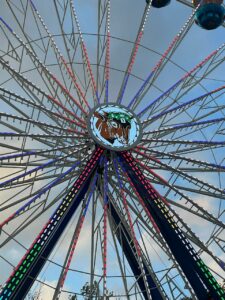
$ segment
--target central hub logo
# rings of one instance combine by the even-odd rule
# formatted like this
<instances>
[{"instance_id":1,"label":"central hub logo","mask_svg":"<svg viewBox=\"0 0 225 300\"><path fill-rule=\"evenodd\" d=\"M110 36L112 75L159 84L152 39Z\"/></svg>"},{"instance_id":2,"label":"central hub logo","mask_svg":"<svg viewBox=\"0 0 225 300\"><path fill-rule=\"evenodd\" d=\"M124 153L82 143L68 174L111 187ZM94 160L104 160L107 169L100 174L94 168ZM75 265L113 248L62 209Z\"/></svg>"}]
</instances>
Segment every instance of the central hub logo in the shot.
<instances>
[{"instance_id":1,"label":"central hub logo","mask_svg":"<svg viewBox=\"0 0 225 300\"><path fill-rule=\"evenodd\" d=\"M139 141L141 137L141 128L140 123L135 115L125 107L118 105L112 104L104 105L97 106L90 114L88 120L88 128L89 132L95 141L106 148L117 151L127 150L135 146Z\"/></svg>"}]
</instances>

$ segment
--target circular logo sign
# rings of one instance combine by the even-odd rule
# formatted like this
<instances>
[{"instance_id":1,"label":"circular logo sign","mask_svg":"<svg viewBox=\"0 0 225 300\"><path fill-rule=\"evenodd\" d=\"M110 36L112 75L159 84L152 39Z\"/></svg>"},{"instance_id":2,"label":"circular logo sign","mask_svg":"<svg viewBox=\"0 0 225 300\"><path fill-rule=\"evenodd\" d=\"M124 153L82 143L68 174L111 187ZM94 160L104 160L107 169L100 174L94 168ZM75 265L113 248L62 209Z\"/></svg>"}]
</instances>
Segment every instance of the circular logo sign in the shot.
<instances>
[{"instance_id":1,"label":"circular logo sign","mask_svg":"<svg viewBox=\"0 0 225 300\"><path fill-rule=\"evenodd\" d=\"M137 145L141 138L141 125L137 117L135 114L122 105L110 104L103 104L94 108L91 112L88 118L88 130L93 139L99 144L108 149L116 151L120 151L127 150Z\"/></svg>"}]
</instances>

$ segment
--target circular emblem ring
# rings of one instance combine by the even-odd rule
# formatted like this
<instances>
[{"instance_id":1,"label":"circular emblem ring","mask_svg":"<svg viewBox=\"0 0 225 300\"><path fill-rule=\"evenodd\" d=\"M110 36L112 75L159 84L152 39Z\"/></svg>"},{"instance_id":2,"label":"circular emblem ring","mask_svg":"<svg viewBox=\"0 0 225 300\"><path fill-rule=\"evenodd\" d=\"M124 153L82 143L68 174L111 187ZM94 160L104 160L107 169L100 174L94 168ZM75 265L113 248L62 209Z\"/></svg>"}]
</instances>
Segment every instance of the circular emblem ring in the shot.
<instances>
[{"instance_id":1,"label":"circular emblem ring","mask_svg":"<svg viewBox=\"0 0 225 300\"><path fill-rule=\"evenodd\" d=\"M96 143L108 149L116 151L121 151L128 150L136 146L139 142L142 136L142 131L140 122L137 116L131 111L124 106L116 104L102 104L95 107L90 113L88 117L88 129L89 133Z\"/></svg>"}]
</instances>

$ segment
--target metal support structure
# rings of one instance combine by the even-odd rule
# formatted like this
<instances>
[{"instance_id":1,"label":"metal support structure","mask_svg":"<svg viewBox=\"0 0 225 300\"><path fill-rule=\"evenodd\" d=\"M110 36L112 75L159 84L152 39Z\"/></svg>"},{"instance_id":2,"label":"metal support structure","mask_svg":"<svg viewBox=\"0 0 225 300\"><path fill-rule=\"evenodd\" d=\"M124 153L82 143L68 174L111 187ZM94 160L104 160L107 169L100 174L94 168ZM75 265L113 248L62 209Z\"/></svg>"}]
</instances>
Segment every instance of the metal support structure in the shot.
<instances>
[{"instance_id":1,"label":"metal support structure","mask_svg":"<svg viewBox=\"0 0 225 300\"><path fill-rule=\"evenodd\" d=\"M78 178L75 182L67 195L62 201L33 243L12 274L7 281L0 294L0 300L22 299L25 297L45 263L70 220L76 210L79 206L88 189L89 184L91 180L91 177L96 169L101 156L104 150L101 148L97 148L91 158L87 163L86 166Z\"/></svg>"},{"instance_id":2,"label":"metal support structure","mask_svg":"<svg viewBox=\"0 0 225 300\"><path fill-rule=\"evenodd\" d=\"M215 279L207 267L197 254L178 226L176 221L169 207L162 199L140 170L137 164L131 155L127 152L123 152L119 156L126 171L130 179L139 193L157 225L176 259L186 276L195 292L198 298L204 300L211 296L216 300L225 299L225 293Z\"/></svg>"}]
</instances>

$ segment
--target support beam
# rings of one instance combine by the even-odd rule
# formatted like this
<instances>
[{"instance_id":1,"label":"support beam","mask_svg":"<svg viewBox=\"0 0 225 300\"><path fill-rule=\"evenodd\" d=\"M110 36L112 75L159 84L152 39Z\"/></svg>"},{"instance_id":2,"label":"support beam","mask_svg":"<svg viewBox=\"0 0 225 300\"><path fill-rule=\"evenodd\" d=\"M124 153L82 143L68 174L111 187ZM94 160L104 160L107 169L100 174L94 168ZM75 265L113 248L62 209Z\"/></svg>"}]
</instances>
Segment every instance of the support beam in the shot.
<instances>
[{"instance_id":1,"label":"support beam","mask_svg":"<svg viewBox=\"0 0 225 300\"><path fill-rule=\"evenodd\" d=\"M123 152L118 155L121 161L122 165L139 194L143 200L148 210L151 214L165 240L190 283L198 299L203 300L209 299L210 295L215 300L220 300L225 299L225 293L216 281L207 267L197 254L192 246L183 234L178 225L179 221L175 219L173 213L168 204L164 202L162 198L144 176L131 154L127 152Z\"/></svg>"},{"instance_id":2,"label":"support beam","mask_svg":"<svg viewBox=\"0 0 225 300\"><path fill-rule=\"evenodd\" d=\"M24 299L35 280L55 246L75 212L85 195L88 189L92 176L98 165L101 156L104 150L101 148L97 148L85 167L65 198L61 202L58 207L35 240L12 274L7 281L0 294L0 300L9 300Z\"/></svg>"}]
</instances>

